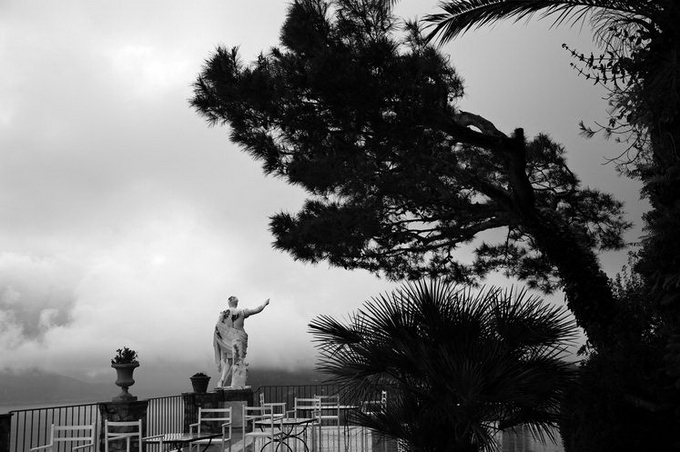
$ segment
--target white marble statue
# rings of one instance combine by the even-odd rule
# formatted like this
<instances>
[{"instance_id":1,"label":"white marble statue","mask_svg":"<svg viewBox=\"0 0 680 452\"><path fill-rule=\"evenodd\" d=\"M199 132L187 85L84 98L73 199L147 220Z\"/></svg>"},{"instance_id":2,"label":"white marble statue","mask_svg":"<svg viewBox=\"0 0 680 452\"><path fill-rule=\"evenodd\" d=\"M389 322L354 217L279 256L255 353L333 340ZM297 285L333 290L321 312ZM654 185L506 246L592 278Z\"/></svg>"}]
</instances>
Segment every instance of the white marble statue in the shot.
<instances>
[{"instance_id":1,"label":"white marble statue","mask_svg":"<svg viewBox=\"0 0 680 452\"><path fill-rule=\"evenodd\" d=\"M232 295L228 300L228 309L220 313L215 329L213 342L217 367L222 376L215 387L236 389L246 387L247 367L245 360L247 352L248 336L244 329L244 319L250 316L259 313L270 303L269 298L261 305L253 309L244 309L238 308L238 298ZM227 384L230 376L231 382Z\"/></svg>"}]
</instances>

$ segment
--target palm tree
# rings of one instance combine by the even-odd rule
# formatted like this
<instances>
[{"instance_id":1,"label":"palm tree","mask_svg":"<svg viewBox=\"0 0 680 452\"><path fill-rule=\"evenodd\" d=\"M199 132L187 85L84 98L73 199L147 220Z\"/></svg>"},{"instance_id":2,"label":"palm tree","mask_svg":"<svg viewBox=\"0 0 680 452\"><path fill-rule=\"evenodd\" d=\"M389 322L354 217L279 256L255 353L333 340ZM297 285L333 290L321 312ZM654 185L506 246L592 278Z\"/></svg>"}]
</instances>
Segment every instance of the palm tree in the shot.
<instances>
[{"instance_id":1,"label":"palm tree","mask_svg":"<svg viewBox=\"0 0 680 452\"><path fill-rule=\"evenodd\" d=\"M358 414L356 422L397 440L409 451L427 452L492 450L496 432L525 424L538 439L553 438L553 428L558 420L560 402L564 387L573 377L572 366L560 359L566 347L575 336L575 325L564 308L545 304L541 299L521 291L493 288L477 291L436 281L407 283L392 293L379 296L367 302L344 323L327 316L318 316L309 325L321 356L316 368L330 376L330 381L339 385L352 402L357 403L386 388L389 399L383 410L374 415Z\"/></svg>"}]
</instances>

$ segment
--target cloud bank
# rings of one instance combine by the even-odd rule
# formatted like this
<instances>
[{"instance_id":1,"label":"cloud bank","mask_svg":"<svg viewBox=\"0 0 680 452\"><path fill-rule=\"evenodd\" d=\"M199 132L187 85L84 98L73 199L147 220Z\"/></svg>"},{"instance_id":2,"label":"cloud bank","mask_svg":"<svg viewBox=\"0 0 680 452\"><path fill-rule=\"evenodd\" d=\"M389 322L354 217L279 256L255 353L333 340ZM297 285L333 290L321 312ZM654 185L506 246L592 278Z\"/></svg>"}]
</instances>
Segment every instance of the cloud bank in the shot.
<instances>
[{"instance_id":1,"label":"cloud bank","mask_svg":"<svg viewBox=\"0 0 680 452\"><path fill-rule=\"evenodd\" d=\"M302 264L271 249L267 217L280 210L297 210L305 194L279 180L264 178L258 165L228 141L227 128L210 128L188 107L192 84L205 58L219 44L238 45L249 60L276 43L287 3L276 0L220 1L90 1L6 0L0 3L0 172L0 368L39 368L80 377L110 378L109 358L124 344L138 350L145 369L168 369L181 362L216 375L212 352L213 326L229 295L237 295L244 306L253 306L270 297L273 303L261 314L247 320L251 365L285 368L313 365L315 355L306 324L318 314L341 316L358 308L363 301L395 286L365 273ZM518 35L506 33L522 27L501 27L449 44L453 62L470 82L464 108L489 116L505 131L522 125L530 135L546 130L564 143L586 182L622 193L636 193L636 188L611 178L613 168L598 169L603 143L592 140L586 144L578 137L577 121L605 108L603 101L568 69L568 54L557 63L550 59L559 54L560 36L548 39L545 27ZM437 4L408 0L398 3L408 17L433 12Z\"/></svg>"}]
</instances>

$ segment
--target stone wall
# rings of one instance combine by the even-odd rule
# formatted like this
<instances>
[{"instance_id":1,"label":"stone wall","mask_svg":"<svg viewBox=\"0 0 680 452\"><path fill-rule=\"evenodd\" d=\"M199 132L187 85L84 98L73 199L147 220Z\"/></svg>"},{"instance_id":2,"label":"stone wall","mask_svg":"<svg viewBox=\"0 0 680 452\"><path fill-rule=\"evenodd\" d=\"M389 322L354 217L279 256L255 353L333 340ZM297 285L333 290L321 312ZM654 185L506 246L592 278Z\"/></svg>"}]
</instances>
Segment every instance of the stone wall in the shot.
<instances>
[{"instance_id":1,"label":"stone wall","mask_svg":"<svg viewBox=\"0 0 680 452\"><path fill-rule=\"evenodd\" d=\"M101 415L100 436L100 452L105 450L104 440L105 436L105 421L133 421L142 420L142 437L146 436L146 425L148 404L148 400L141 401L119 402L104 402L99 404L99 410ZM113 441L109 443L109 452L126 452L126 441L120 441ZM132 441L131 446L132 452L140 452L140 446L138 441Z\"/></svg>"}]
</instances>

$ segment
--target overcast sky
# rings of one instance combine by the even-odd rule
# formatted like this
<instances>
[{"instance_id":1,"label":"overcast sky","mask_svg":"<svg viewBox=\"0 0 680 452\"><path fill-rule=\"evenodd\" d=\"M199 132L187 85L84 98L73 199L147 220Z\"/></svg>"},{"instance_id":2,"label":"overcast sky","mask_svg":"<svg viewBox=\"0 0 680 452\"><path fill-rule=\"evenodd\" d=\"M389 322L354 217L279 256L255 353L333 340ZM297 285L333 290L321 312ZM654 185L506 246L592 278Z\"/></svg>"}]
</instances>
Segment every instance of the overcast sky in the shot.
<instances>
[{"instance_id":1,"label":"overcast sky","mask_svg":"<svg viewBox=\"0 0 680 452\"><path fill-rule=\"evenodd\" d=\"M276 44L287 3L280 0L119 0L0 0L0 369L36 367L84 378L112 375L108 360L123 344L138 350L143 367L161 369L171 361L186 362L217 377L213 362L212 327L230 294L239 296L242 306L254 306L271 297L271 305L261 314L247 320L251 366L312 366L315 358L306 324L318 314L344 316L369 298L395 287L365 272L306 265L272 249L267 217L281 210L298 210L305 193L263 175L258 164L228 141L228 128L210 128L188 107L192 84L202 65L217 45L240 46L245 60ZM642 208L636 184L619 177L605 159L621 152L622 146L578 136L578 121L606 120L603 92L575 74L562 42L588 52L592 47L588 29L549 29L549 22L532 22L528 26L507 24L470 33L443 48L466 81L467 93L461 107L485 116L506 132L521 126L529 136L545 131L567 147L570 163L587 185L605 189L624 199L636 228L627 238L638 240ZM403 0L396 11L410 18L436 11L436 1ZM625 261L624 253L604 256L605 268L613 275Z\"/></svg>"}]
</instances>

